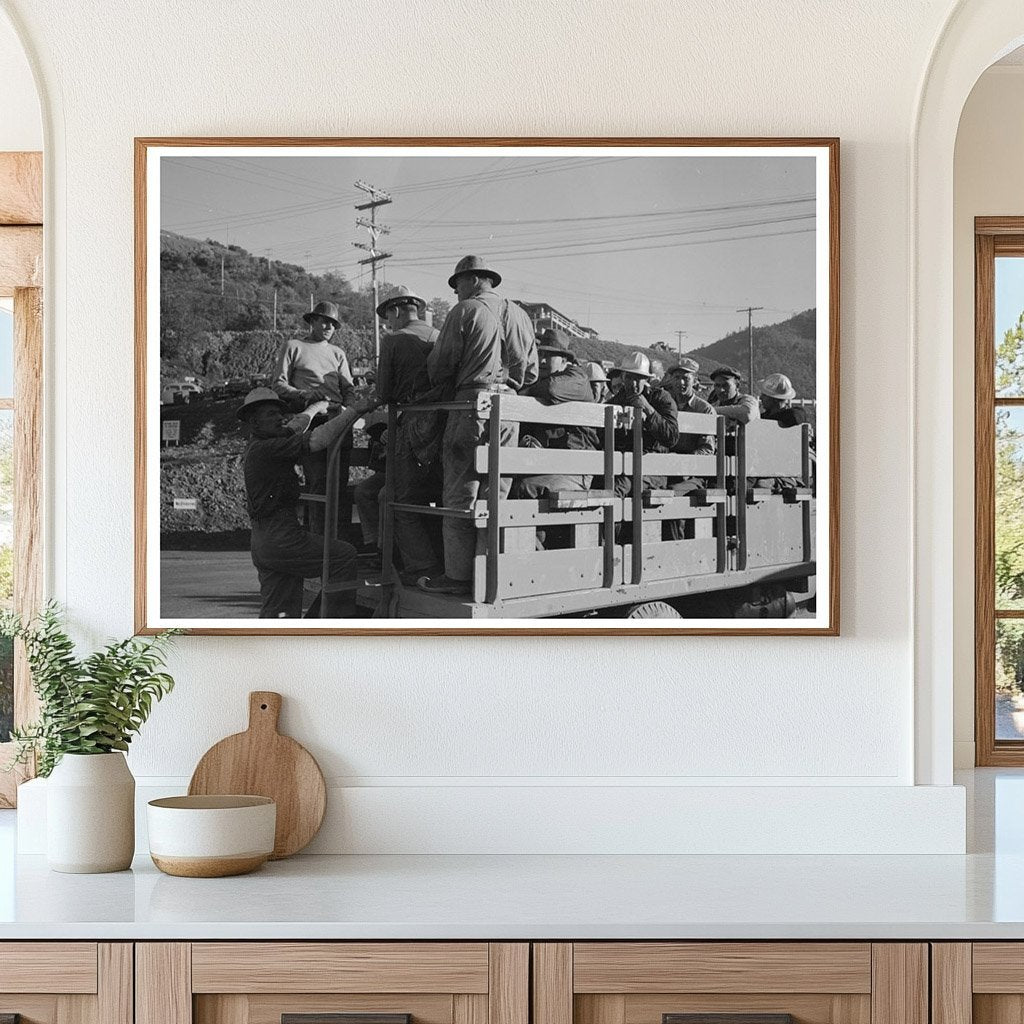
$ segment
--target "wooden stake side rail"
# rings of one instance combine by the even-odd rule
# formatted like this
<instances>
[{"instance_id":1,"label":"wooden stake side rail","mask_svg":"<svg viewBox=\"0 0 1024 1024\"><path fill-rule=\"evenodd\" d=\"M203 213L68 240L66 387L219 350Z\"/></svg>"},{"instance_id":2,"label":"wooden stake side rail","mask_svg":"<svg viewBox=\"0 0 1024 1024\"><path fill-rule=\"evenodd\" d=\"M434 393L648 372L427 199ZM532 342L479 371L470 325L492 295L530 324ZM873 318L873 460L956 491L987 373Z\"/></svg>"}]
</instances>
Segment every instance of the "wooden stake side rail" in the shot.
<instances>
[{"instance_id":1,"label":"wooden stake side rail","mask_svg":"<svg viewBox=\"0 0 1024 1024\"><path fill-rule=\"evenodd\" d=\"M547 406L534 399L498 392L478 394L473 401L420 404L389 409L388 466L393 466L398 421L404 411L472 410L481 421L486 442L475 451L475 470L482 480L481 497L470 510L395 502L395 482L388 473L382 531L384 565L380 583L367 582L358 599L376 608L376 616L448 618L551 617L794 579L796 590L808 592L798 577L814 576L813 462L810 430L788 431L769 421L731 428L721 416L678 413L681 434L715 438L714 455L644 452L643 423L632 409L578 402ZM417 595L399 584L395 563L395 512L474 521L478 529L471 602L446 595ZM529 422L598 429L602 450L539 449L500 444L509 425ZM511 478L543 475L582 478L579 490L561 489L541 501L508 497ZM338 485L337 450L330 452L327 494L327 537L332 535ZM557 540L538 549L537 531L558 528ZM795 482L785 496L764 482L781 479ZM658 479L683 481L675 488L657 483ZM623 433L629 438L628 450L620 450Z\"/></svg>"}]
</instances>

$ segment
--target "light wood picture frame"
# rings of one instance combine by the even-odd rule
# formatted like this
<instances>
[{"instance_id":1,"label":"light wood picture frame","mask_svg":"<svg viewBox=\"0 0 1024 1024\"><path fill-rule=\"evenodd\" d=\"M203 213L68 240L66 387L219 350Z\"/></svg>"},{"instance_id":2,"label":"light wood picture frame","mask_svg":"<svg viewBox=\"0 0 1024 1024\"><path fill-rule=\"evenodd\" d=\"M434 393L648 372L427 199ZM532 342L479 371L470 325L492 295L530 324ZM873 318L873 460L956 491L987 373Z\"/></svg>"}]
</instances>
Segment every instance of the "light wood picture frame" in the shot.
<instances>
[{"instance_id":1,"label":"light wood picture frame","mask_svg":"<svg viewBox=\"0 0 1024 1024\"><path fill-rule=\"evenodd\" d=\"M839 140L834 138L594 138L139 138L135 140L136 346L136 631L145 634L175 625L199 634L478 635L839 635ZM302 517L381 553L359 555L354 605L331 597L351 585L329 559L304 563L305 597L276 598L266 555L250 555L245 479L246 435L235 417L249 390L270 386L297 410L321 394L289 377L288 349L327 311L334 328L332 365L356 383L355 397L374 395L377 355L395 344L374 309L408 287L422 322L435 313L445 353L466 330L459 312L445 333L442 320L456 303L447 279L467 253L479 257L477 281L495 283L502 346L510 346L509 317L568 352L568 363L592 378L610 370L642 393L602 403L528 396L503 357L486 384L455 392L459 372L409 403L357 418L352 456L335 440L318 494L299 500ZM467 457L476 500L447 501L455 474L438 430L431 496L401 502L398 462L411 416L474 422L480 443ZM350 512L344 480L367 481L362 447L368 432L382 458L376 538ZM408 537L410 517L470 542L468 564L435 545L433 573L419 586ZM702 407L687 389L685 360L693 360L698 389L725 368L738 380ZM673 439L660 443L652 423L671 423ZM532 430L543 434L542 451L521 441ZM321 602L315 577L334 578ZM453 581L465 591L437 593Z\"/></svg>"}]
</instances>

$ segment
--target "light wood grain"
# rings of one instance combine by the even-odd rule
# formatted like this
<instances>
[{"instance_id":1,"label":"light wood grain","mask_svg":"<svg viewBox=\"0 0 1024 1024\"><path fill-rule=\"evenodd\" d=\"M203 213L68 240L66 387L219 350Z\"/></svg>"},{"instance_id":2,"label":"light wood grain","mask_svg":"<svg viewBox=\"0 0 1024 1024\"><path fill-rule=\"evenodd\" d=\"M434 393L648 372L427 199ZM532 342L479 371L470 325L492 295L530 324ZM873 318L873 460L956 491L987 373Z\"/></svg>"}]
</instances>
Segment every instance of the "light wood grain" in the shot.
<instances>
[{"instance_id":1,"label":"light wood grain","mask_svg":"<svg viewBox=\"0 0 1024 1024\"><path fill-rule=\"evenodd\" d=\"M97 949L98 968L97 1017L99 1024L134 1024L134 951L132 943L99 943Z\"/></svg>"},{"instance_id":2,"label":"light wood grain","mask_svg":"<svg viewBox=\"0 0 1024 1024\"><path fill-rule=\"evenodd\" d=\"M533 948L533 1013L532 1024L572 1024L573 1002L573 949L571 943L534 943Z\"/></svg>"},{"instance_id":3,"label":"light wood grain","mask_svg":"<svg viewBox=\"0 0 1024 1024\"><path fill-rule=\"evenodd\" d=\"M41 225L43 221L43 166L42 153L29 151L19 152L0 152L0 225Z\"/></svg>"},{"instance_id":4,"label":"light wood grain","mask_svg":"<svg viewBox=\"0 0 1024 1024\"><path fill-rule=\"evenodd\" d=\"M453 996L446 994L371 993L335 994L275 994L200 995L196 997L196 1024L280 1024L282 1014L377 1013L410 1013L415 1024L453 1024ZM486 1013L486 995L457 997L483 1001ZM488 1024L485 1018L475 1024Z\"/></svg>"},{"instance_id":5,"label":"light wood grain","mask_svg":"<svg viewBox=\"0 0 1024 1024\"><path fill-rule=\"evenodd\" d=\"M321 826L326 808L326 786L321 770L312 755L296 741L279 733L278 724L282 703L281 694L257 690L249 694L249 724L247 730L222 739L202 757L195 770L189 786L188 794L246 794L274 798L277 812L273 860L293 855L309 844Z\"/></svg>"},{"instance_id":6,"label":"light wood grain","mask_svg":"<svg viewBox=\"0 0 1024 1024\"><path fill-rule=\"evenodd\" d=\"M529 1024L530 1007L529 1002L530 976L529 947L527 943L504 943L489 944L489 1024Z\"/></svg>"},{"instance_id":7,"label":"light wood grain","mask_svg":"<svg viewBox=\"0 0 1024 1024\"><path fill-rule=\"evenodd\" d=\"M253 1019L248 995L242 994L225 994L195 996L193 1002L193 1024L247 1024ZM280 1024L281 1012L292 1012L290 1003L287 1008L281 1008L279 1003L275 1012L271 1016L273 1024Z\"/></svg>"},{"instance_id":8,"label":"light wood grain","mask_svg":"<svg viewBox=\"0 0 1024 1024\"><path fill-rule=\"evenodd\" d=\"M931 1024L972 1024L972 948L970 943L932 943L931 948Z\"/></svg>"},{"instance_id":9,"label":"light wood grain","mask_svg":"<svg viewBox=\"0 0 1024 1024\"><path fill-rule=\"evenodd\" d=\"M972 988L974 993L1024 993L1024 944L1015 942L982 942L973 944L972 969Z\"/></svg>"},{"instance_id":10,"label":"light wood grain","mask_svg":"<svg viewBox=\"0 0 1024 1024\"><path fill-rule=\"evenodd\" d=\"M222 943L194 943L192 949L192 985L195 993L297 993L402 992L431 993L488 992L488 952L486 943Z\"/></svg>"},{"instance_id":11,"label":"light wood grain","mask_svg":"<svg viewBox=\"0 0 1024 1024\"><path fill-rule=\"evenodd\" d=\"M0 992L0 1016L19 1014L21 1018L21 1024L56 1024L58 1016L58 1000L64 998L55 994L9 994ZM78 998L90 998L87 996Z\"/></svg>"},{"instance_id":12,"label":"light wood grain","mask_svg":"<svg viewBox=\"0 0 1024 1024\"><path fill-rule=\"evenodd\" d=\"M625 996L624 1024L660 1024L664 1013L756 1013L791 1014L799 1024L870 1024L870 996L866 994L842 995L795 993L725 994L690 993L662 993Z\"/></svg>"},{"instance_id":13,"label":"light wood grain","mask_svg":"<svg viewBox=\"0 0 1024 1024\"><path fill-rule=\"evenodd\" d=\"M1024 1024L1024 996L1009 994L976 994L972 999L973 1024Z\"/></svg>"},{"instance_id":14,"label":"light wood grain","mask_svg":"<svg viewBox=\"0 0 1024 1024\"><path fill-rule=\"evenodd\" d=\"M13 993L32 993L51 992L71 994L94 994L97 990L97 944L89 942L4 942L0 959L0 992Z\"/></svg>"},{"instance_id":15,"label":"light wood grain","mask_svg":"<svg viewBox=\"0 0 1024 1024\"><path fill-rule=\"evenodd\" d=\"M469 994L459 993L452 996L452 1018L453 1024L488 1024L488 996L484 994Z\"/></svg>"},{"instance_id":16,"label":"light wood grain","mask_svg":"<svg viewBox=\"0 0 1024 1024\"><path fill-rule=\"evenodd\" d=\"M56 1007L56 1024L98 1024L97 1017L97 1000L95 996L70 995L62 995L57 998Z\"/></svg>"},{"instance_id":17,"label":"light wood grain","mask_svg":"<svg viewBox=\"0 0 1024 1024\"><path fill-rule=\"evenodd\" d=\"M143 942L135 945L136 972L135 977L135 1024L192 1024L191 948L189 943L157 943Z\"/></svg>"},{"instance_id":18,"label":"light wood grain","mask_svg":"<svg viewBox=\"0 0 1024 1024\"><path fill-rule=\"evenodd\" d=\"M871 992L871 947L865 943L631 943L576 943L574 949L574 991L591 993L698 992L799 992L860 993Z\"/></svg>"},{"instance_id":19,"label":"light wood grain","mask_svg":"<svg viewBox=\"0 0 1024 1024\"><path fill-rule=\"evenodd\" d=\"M41 610L43 590L42 486L43 443L42 436L43 326L43 303L41 290L36 288L18 288L14 296L14 398L16 410L14 422L14 607L24 621L33 618ZM34 690L23 644L19 641L16 646L15 675L15 725L22 725L37 720L39 713L39 702Z\"/></svg>"},{"instance_id":20,"label":"light wood grain","mask_svg":"<svg viewBox=\"0 0 1024 1024\"><path fill-rule=\"evenodd\" d=\"M574 996L573 1002L574 1006L575 1024L624 1024L625 1018L625 997L621 995L601 995L581 994Z\"/></svg>"},{"instance_id":21,"label":"light wood grain","mask_svg":"<svg viewBox=\"0 0 1024 1024\"><path fill-rule=\"evenodd\" d=\"M929 1024L929 979L928 946L923 943L873 943L872 948L872 1024Z\"/></svg>"},{"instance_id":22,"label":"light wood grain","mask_svg":"<svg viewBox=\"0 0 1024 1024\"><path fill-rule=\"evenodd\" d=\"M0 297L11 297L18 288L37 288L43 285L43 233L41 227L5 226L0 228Z\"/></svg>"}]
</instances>

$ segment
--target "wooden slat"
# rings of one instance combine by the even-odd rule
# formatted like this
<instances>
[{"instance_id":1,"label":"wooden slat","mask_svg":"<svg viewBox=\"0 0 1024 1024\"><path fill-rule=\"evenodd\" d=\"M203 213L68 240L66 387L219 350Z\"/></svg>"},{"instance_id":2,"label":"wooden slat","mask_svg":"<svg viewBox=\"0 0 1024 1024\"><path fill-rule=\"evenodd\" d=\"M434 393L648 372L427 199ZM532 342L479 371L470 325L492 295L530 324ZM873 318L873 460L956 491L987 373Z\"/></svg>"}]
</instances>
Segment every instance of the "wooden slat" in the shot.
<instances>
[{"instance_id":1,"label":"wooden slat","mask_svg":"<svg viewBox=\"0 0 1024 1024\"><path fill-rule=\"evenodd\" d=\"M602 427L604 423L604 404L571 402L548 405L533 398L501 394L500 399L501 417L503 421L572 425Z\"/></svg>"},{"instance_id":2,"label":"wooden slat","mask_svg":"<svg viewBox=\"0 0 1024 1024\"><path fill-rule=\"evenodd\" d=\"M534 943L533 948L533 1024L573 1024L573 949L571 943Z\"/></svg>"},{"instance_id":3,"label":"wooden slat","mask_svg":"<svg viewBox=\"0 0 1024 1024\"><path fill-rule=\"evenodd\" d=\"M484 994L466 994L460 993L454 995L452 999L452 1018L453 1024L488 1024L488 997Z\"/></svg>"},{"instance_id":4,"label":"wooden slat","mask_svg":"<svg viewBox=\"0 0 1024 1024\"><path fill-rule=\"evenodd\" d=\"M0 152L0 225L41 225L43 221L43 164L41 152Z\"/></svg>"},{"instance_id":5,"label":"wooden slat","mask_svg":"<svg viewBox=\"0 0 1024 1024\"><path fill-rule=\"evenodd\" d=\"M488 1024L529 1024L529 990L530 986L529 969L529 943L490 943L489 949Z\"/></svg>"},{"instance_id":6,"label":"wooden slat","mask_svg":"<svg viewBox=\"0 0 1024 1024\"><path fill-rule=\"evenodd\" d=\"M647 453L642 456L642 465L645 476L653 475L664 476L693 476L714 477L717 472L717 458L712 455L689 455L669 453ZM630 475L633 471L632 454L626 453L623 457L623 472Z\"/></svg>"},{"instance_id":7,"label":"wooden slat","mask_svg":"<svg viewBox=\"0 0 1024 1024\"><path fill-rule=\"evenodd\" d=\"M972 960L973 993L1024 993L1024 944L1015 942L984 942L974 944Z\"/></svg>"},{"instance_id":8,"label":"wooden slat","mask_svg":"<svg viewBox=\"0 0 1024 1024\"><path fill-rule=\"evenodd\" d=\"M195 943L192 947L192 986L195 993L252 992L488 992L488 952L486 943L223 943Z\"/></svg>"},{"instance_id":9,"label":"wooden slat","mask_svg":"<svg viewBox=\"0 0 1024 1024\"><path fill-rule=\"evenodd\" d=\"M196 1024L281 1024L282 1014L378 1013L411 1014L415 1024L453 1024L452 996L448 994L392 994L388 993L316 994L279 994L196 995ZM471 995L457 998L483 1001L483 1018L478 1024L486 1024L486 995Z\"/></svg>"},{"instance_id":10,"label":"wooden slat","mask_svg":"<svg viewBox=\"0 0 1024 1024\"><path fill-rule=\"evenodd\" d=\"M153 943L146 942L135 945L136 967L135 1024L192 1024L191 946L187 943Z\"/></svg>"},{"instance_id":11,"label":"wooden slat","mask_svg":"<svg viewBox=\"0 0 1024 1024\"><path fill-rule=\"evenodd\" d=\"M874 943L872 947L872 1024L929 1024L929 980L928 947L923 943Z\"/></svg>"},{"instance_id":12,"label":"wooden slat","mask_svg":"<svg viewBox=\"0 0 1024 1024\"><path fill-rule=\"evenodd\" d=\"M97 944L93 942L4 942L0 948L0 992L13 993L32 993L93 994L97 992Z\"/></svg>"},{"instance_id":13,"label":"wooden slat","mask_svg":"<svg viewBox=\"0 0 1024 1024\"><path fill-rule=\"evenodd\" d=\"M98 966L97 1021L101 1024L134 1024L134 951L131 943L100 943L97 948Z\"/></svg>"},{"instance_id":14,"label":"wooden slat","mask_svg":"<svg viewBox=\"0 0 1024 1024\"><path fill-rule=\"evenodd\" d=\"M24 621L33 618L41 609L43 586L42 491L42 424L43 320L42 291L37 288L18 288L14 295L14 386L17 411L14 422L14 607ZM23 645L20 641L16 646L15 669L15 725L23 725L38 719L39 705L32 683Z\"/></svg>"},{"instance_id":15,"label":"wooden slat","mask_svg":"<svg viewBox=\"0 0 1024 1024\"><path fill-rule=\"evenodd\" d=\"M931 1024L972 1024L972 949L970 943L933 943L931 947Z\"/></svg>"},{"instance_id":16,"label":"wooden slat","mask_svg":"<svg viewBox=\"0 0 1024 1024\"><path fill-rule=\"evenodd\" d=\"M2 226L0 230L0 297L11 297L17 288L37 288L43 285L43 235L41 227Z\"/></svg>"},{"instance_id":17,"label":"wooden slat","mask_svg":"<svg viewBox=\"0 0 1024 1024\"><path fill-rule=\"evenodd\" d=\"M979 235L1015 235L1024 236L1024 218L1017 216L977 216L975 220L975 233Z\"/></svg>"},{"instance_id":18,"label":"wooden slat","mask_svg":"<svg viewBox=\"0 0 1024 1024\"><path fill-rule=\"evenodd\" d=\"M871 991L871 946L865 943L577 943L574 947L574 991L580 993L712 992L800 992L867 993Z\"/></svg>"},{"instance_id":19,"label":"wooden slat","mask_svg":"<svg viewBox=\"0 0 1024 1024\"><path fill-rule=\"evenodd\" d=\"M561 450L503 447L501 451L501 475L531 475L554 474L577 475L598 475L604 472L604 454L599 451ZM488 446L479 446L475 454L475 470L482 475L488 472ZM622 473L622 453L614 453L614 473Z\"/></svg>"},{"instance_id":20,"label":"wooden slat","mask_svg":"<svg viewBox=\"0 0 1024 1024\"><path fill-rule=\"evenodd\" d=\"M975 717L976 765L992 765L995 743L995 629L993 613L994 599L994 398L994 261L992 236L977 235L975 246L975 552Z\"/></svg>"}]
</instances>

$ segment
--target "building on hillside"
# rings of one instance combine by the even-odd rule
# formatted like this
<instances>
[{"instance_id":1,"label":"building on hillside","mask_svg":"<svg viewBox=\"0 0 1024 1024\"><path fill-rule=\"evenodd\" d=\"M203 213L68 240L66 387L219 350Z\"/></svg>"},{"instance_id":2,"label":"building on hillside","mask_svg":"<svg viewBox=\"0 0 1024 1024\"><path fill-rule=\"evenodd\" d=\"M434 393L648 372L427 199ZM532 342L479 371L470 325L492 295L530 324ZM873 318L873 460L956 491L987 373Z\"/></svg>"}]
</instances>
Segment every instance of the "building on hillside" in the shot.
<instances>
[{"instance_id":1,"label":"building on hillside","mask_svg":"<svg viewBox=\"0 0 1024 1024\"><path fill-rule=\"evenodd\" d=\"M584 326L545 303L530 303L516 299L516 303L526 311L537 333L548 328L559 330L571 337L597 339L599 333L592 328Z\"/></svg>"}]
</instances>

